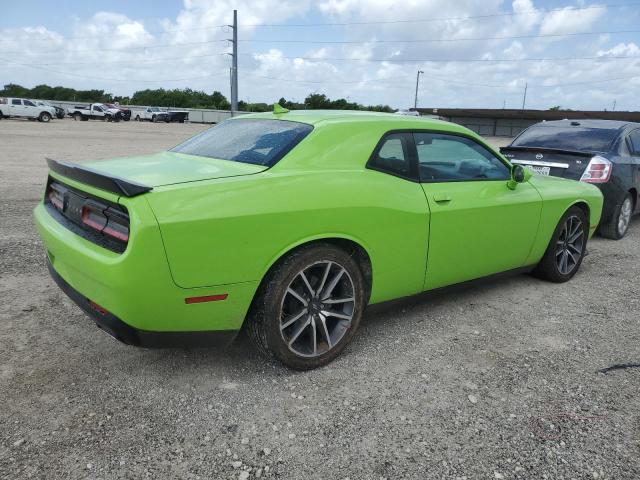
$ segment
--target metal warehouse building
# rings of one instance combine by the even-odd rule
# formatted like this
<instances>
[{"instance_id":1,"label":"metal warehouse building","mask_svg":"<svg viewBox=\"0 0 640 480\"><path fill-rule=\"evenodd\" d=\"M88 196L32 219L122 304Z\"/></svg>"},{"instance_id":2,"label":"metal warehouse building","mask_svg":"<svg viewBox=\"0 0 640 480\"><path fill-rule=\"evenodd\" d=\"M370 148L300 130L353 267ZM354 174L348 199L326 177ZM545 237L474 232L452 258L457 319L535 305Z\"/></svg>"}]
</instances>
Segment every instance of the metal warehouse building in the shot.
<instances>
[{"instance_id":1,"label":"metal warehouse building","mask_svg":"<svg viewBox=\"0 0 640 480\"><path fill-rule=\"evenodd\" d=\"M640 122L640 112L610 111L574 111L499 109L468 109L446 108L417 108L421 115L435 116L464 126L484 136L500 136L513 137L532 124L545 120L580 119L595 119L618 120L636 122Z\"/></svg>"}]
</instances>

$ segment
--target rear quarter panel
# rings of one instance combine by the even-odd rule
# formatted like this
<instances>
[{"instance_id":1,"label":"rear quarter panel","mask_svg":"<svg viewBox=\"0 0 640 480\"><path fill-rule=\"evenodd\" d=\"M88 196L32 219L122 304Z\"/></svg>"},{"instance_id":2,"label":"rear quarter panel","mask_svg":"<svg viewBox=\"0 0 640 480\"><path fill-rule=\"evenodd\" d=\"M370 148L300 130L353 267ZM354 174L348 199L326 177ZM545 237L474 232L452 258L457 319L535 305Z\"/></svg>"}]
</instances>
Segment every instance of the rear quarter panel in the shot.
<instances>
[{"instance_id":1,"label":"rear quarter panel","mask_svg":"<svg viewBox=\"0 0 640 480\"><path fill-rule=\"evenodd\" d=\"M325 238L340 238L352 240L365 249L372 263L373 279L371 303L421 291L426 262L428 231L428 208L422 190L418 184L373 171L363 169L359 171L322 172L314 171L290 173L270 171L259 174L207 182L200 182L178 192L171 189L158 190L146 197L157 217L174 281L180 286L186 288L261 280L273 263L292 248L310 241Z\"/></svg>"}]
</instances>

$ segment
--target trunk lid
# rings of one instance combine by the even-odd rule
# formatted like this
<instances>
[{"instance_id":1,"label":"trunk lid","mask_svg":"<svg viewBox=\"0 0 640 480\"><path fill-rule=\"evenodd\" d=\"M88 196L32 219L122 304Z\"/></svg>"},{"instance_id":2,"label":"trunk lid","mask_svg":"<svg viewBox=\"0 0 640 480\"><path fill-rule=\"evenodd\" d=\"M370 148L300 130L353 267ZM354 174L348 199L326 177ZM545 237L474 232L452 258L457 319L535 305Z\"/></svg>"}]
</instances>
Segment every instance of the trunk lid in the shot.
<instances>
[{"instance_id":1,"label":"trunk lid","mask_svg":"<svg viewBox=\"0 0 640 480\"><path fill-rule=\"evenodd\" d=\"M560 177L575 180L580 180L591 158L598 154L595 152L589 152L540 147L516 146L507 146L500 149L502 154L513 164L520 164L540 174Z\"/></svg>"},{"instance_id":2,"label":"trunk lid","mask_svg":"<svg viewBox=\"0 0 640 480\"><path fill-rule=\"evenodd\" d=\"M269 167L264 166L198 156L166 151L150 155L86 162L81 165L89 167L94 171L111 177L115 177L151 187L157 187L181 183L254 174L265 170Z\"/></svg>"}]
</instances>

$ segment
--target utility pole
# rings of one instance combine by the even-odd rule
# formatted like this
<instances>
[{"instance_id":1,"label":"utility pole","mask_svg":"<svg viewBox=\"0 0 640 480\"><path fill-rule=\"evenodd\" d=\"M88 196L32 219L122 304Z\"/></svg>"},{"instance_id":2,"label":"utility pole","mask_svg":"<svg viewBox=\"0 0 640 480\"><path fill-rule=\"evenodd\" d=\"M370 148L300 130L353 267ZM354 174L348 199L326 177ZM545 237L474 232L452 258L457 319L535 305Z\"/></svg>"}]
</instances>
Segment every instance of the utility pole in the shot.
<instances>
[{"instance_id":1,"label":"utility pole","mask_svg":"<svg viewBox=\"0 0 640 480\"><path fill-rule=\"evenodd\" d=\"M525 83L524 94L523 99L522 110L526 109L525 108L526 100L527 93L528 83Z\"/></svg>"},{"instance_id":2,"label":"utility pole","mask_svg":"<svg viewBox=\"0 0 640 480\"><path fill-rule=\"evenodd\" d=\"M417 71L416 85L415 94L414 105L414 109L417 108L418 92L419 86L419 82L420 74L423 74L424 72L420 70Z\"/></svg>"},{"instance_id":3,"label":"utility pole","mask_svg":"<svg viewBox=\"0 0 640 480\"><path fill-rule=\"evenodd\" d=\"M237 65L238 49L238 41L237 34L238 30L237 17L237 10L233 10L233 25L229 25L232 29L233 33L232 38L232 51L231 58L232 56L231 79L231 109L232 115L237 112L238 106L238 69Z\"/></svg>"},{"instance_id":4,"label":"utility pole","mask_svg":"<svg viewBox=\"0 0 640 480\"><path fill-rule=\"evenodd\" d=\"M618 100L614 99L612 111L615 111L617 101Z\"/></svg>"}]
</instances>

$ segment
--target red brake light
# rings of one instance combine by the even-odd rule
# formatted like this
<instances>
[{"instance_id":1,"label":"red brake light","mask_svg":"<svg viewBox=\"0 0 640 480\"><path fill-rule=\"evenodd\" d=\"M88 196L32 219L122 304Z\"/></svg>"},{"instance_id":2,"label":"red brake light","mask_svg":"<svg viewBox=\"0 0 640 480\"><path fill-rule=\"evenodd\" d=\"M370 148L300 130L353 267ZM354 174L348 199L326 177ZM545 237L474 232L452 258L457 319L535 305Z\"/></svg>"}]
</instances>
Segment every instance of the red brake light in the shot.
<instances>
[{"instance_id":1,"label":"red brake light","mask_svg":"<svg viewBox=\"0 0 640 480\"><path fill-rule=\"evenodd\" d=\"M129 236L129 220L128 216L117 210L110 208L108 208L105 212L109 221L103 231L103 233L124 242L128 242Z\"/></svg>"},{"instance_id":2,"label":"red brake light","mask_svg":"<svg viewBox=\"0 0 640 480\"><path fill-rule=\"evenodd\" d=\"M107 222L107 218L104 214L101 208L95 205L88 203L82 207L82 220L83 224L98 231L103 231Z\"/></svg>"},{"instance_id":3,"label":"red brake light","mask_svg":"<svg viewBox=\"0 0 640 480\"><path fill-rule=\"evenodd\" d=\"M600 156L593 156L591 159L580 180L589 183L606 183L609 179L611 175L613 167L612 162L605 158Z\"/></svg>"},{"instance_id":4,"label":"red brake light","mask_svg":"<svg viewBox=\"0 0 640 480\"><path fill-rule=\"evenodd\" d=\"M54 185L49 185L48 198L51 203L57 210L62 211L64 210L64 193L56 189Z\"/></svg>"}]
</instances>

